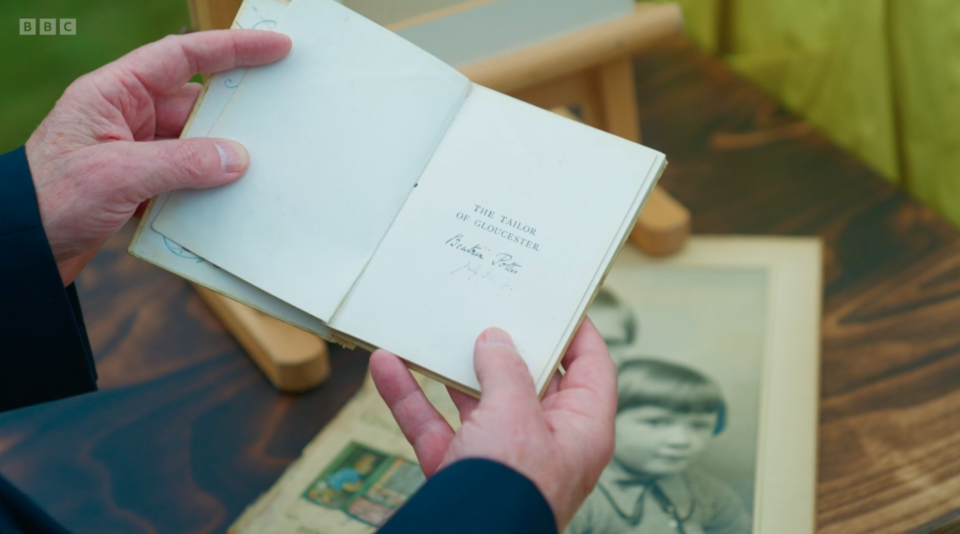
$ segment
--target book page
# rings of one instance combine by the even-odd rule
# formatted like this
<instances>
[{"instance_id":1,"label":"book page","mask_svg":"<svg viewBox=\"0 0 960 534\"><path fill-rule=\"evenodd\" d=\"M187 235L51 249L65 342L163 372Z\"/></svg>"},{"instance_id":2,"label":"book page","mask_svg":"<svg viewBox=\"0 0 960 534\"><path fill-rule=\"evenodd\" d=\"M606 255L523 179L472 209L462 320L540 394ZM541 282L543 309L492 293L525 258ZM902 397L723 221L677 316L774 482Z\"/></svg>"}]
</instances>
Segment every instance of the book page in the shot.
<instances>
[{"instance_id":1,"label":"book page","mask_svg":"<svg viewBox=\"0 0 960 534\"><path fill-rule=\"evenodd\" d=\"M250 151L251 163L246 175L236 183L210 190L177 192L171 195L153 223L154 229L200 257L321 320L328 320L369 260L422 171L464 97L470 83L455 70L383 28L330 0L294 0L284 13L276 30L290 35L294 44L290 55L276 64L250 69L208 135L238 140Z\"/></svg>"},{"instance_id":2,"label":"book page","mask_svg":"<svg viewBox=\"0 0 960 534\"><path fill-rule=\"evenodd\" d=\"M662 169L665 159L660 153L478 86L474 87L371 262L329 325L397 354L416 366L473 390L479 390L472 363L474 340L486 327L499 326L510 332L540 389L545 384L585 308Z\"/></svg>"},{"instance_id":3,"label":"book page","mask_svg":"<svg viewBox=\"0 0 960 534\"><path fill-rule=\"evenodd\" d=\"M267 314L328 339L332 337L323 322L222 270L192 253L174 241L155 231L152 224L170 194L160 194L151 203L143 218L129 247L129 251L132 255L161 267ZM249 69L239 68L213 75L203 90L197 106L184 129L183 138L206 136ZM274 29L289 0L245 0L232 27L263 30Z\"/></svg>"}]
</instances>

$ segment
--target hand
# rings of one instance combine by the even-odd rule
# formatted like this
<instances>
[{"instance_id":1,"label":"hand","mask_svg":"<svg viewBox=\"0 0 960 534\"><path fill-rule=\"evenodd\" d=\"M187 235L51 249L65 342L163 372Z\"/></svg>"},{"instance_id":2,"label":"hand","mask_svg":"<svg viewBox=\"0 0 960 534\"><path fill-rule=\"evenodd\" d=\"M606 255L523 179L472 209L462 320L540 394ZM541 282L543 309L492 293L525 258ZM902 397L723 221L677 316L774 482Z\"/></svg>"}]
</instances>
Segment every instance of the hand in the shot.
<instances>
[{"instance_id":1,"label":"hand","mask_svg":"<svg viewBox=\"0 0 960 534\"><path fill-rule=\"evenodd\" d=\"M482 458L494 460L512 468L533 481L552 508L561 533L594 487L613 454L616 404L616 369L597 330L587 317L574 338L563 360L564 376L554 375L542 400L538 401L533 380L507 332L496 328L485 329L475 343L474 366L483 392L479 401L450 388L450 395L459 410L462 424L459 433L455 433L426 397L402 361L394 355L382 350L372 353L370 367L374 382L407 439L412 444L425 475L429 477L447 465L464 458Z\"/></svg>"},{"instance_id":2,"label":"hand","mask_svg":"<svg viewBox=\"0 0 960 534\"><path fill-rule=\"evenodd\" d=\"M228 140L202 138L177 140L201 90L201 85L187 82L195 73L220 71L272 62L284 57L292 47L288 36L268 31L230 30L170 36L135 50L116 61L82 77L68 87L51 112L26 142L26 153L36 190L42 222L65 285L69 285L98 248L132 216L140 204L157 194L174 189L211 187L228 183L243 175L250 159L242 145Z\"/></svg>"}]
</instances>

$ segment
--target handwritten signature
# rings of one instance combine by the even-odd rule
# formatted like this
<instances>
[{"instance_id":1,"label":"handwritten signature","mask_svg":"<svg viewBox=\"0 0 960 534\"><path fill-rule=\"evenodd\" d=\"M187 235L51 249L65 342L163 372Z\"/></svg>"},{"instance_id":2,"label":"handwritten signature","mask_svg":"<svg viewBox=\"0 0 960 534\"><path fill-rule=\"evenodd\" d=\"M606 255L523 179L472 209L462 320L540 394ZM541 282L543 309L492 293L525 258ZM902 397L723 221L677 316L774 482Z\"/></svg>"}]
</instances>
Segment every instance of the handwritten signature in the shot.
<instances>
[{"instance_id":1,"label":"handwritten signature","mask_svg":"<svg viewBox=\"0 0 960 534\"><path fill-rule=\"evenodd\" d=\"M508 273L517 274L522 265L514 261L512 255L505 253L498 253L492 263L496 267L500 268L508 272Z\"/></svg>"},{"instance_id":2,"label":"handwritten signature","mask_svg":"<svg viewBox=\"0 0 960 534\"><path fill-rule=\"evenodd\" d=\"M476 244L469 246L463 243L464 236L462 233L454 236L446 241L445 244L458 251L469 255L479 260L486 260L485 252L490 253L489 249L483 248L480 244ZM505 271L512 274L518 274L523 265L515 261L510 253L494 253L489 262L491 266Z\"/></svg>"},{"instance_id":3,"label":"handwritten signature","mask_svg":"<svg viewBox=\"0 0 960 534\"><path fill-rule=\"evenodd\" d=\"M447 240L445 244L459 251L466 253L479 259L484 259L484 258L481 246L478 244L468 247L462 244L463 234L457 234L457 235Z\"/></svg>"}]
</instances>

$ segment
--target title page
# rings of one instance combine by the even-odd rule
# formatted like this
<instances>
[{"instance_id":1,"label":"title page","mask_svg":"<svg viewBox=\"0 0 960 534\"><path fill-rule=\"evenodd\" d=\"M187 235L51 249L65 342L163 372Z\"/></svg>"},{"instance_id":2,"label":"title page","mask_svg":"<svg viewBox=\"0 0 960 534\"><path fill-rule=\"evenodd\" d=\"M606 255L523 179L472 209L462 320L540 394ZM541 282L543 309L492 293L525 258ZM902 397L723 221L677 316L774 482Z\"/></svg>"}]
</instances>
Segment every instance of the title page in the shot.
<instances>
[{"instance_id":1,"label":"title page","mask_svg":"<svg viewBox=\"0 0 960 534\"><path fill-rule=\"evenodd\" d=\"M623 239L665 162L662 154L476 85L369 265L332 321L330 326L396 353L413 364L478 391L472 360L474 339L486 327L497 326L509 331L540 387L548 378L570 332Z\"/></svg>"}]
</instances>

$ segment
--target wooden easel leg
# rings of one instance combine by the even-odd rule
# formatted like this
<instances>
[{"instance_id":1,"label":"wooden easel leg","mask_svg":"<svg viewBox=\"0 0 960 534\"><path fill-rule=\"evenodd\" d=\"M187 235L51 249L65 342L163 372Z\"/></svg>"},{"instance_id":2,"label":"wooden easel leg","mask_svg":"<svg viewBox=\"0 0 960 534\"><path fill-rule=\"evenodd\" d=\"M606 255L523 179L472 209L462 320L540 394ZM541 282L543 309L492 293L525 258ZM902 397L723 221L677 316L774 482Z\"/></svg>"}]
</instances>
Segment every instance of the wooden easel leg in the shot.
<instances>
[{"instance_id":1,"label":"wooden easel leg","mask_svg":"<svg viewBox=\"0 0 960 534\"><path fill-rule=\"evenodd\" d=\"M198 294L202 298L267 377L278 389L288 392L299 392L311 389L327 379L330 372L327 343L315 335L278 320L198 285L193 285Z\"/></svg>"},{"instance_id":2,"label":"wooden easel leg","mask_svg":"<svg viewBox=\"0 0 960 534\"><path fill-rule=\"evenodd\" d=\"M198 31L230 28L235 17L241 5L242 0L188 0L191 17L192 27Z\"/></svg>"},{"instance_id":3,"label":"wooden easel leg","mask_svg":"<svg viewBox=\"0 0 960 534\"><path fill-rule=\"evenodd\" d=\"M603 104L603 119L606 131L638 143L641 142L640 126L636 101L636 91L631 58L623 57L597 67L597 75L599 90Z\"/></svg>"},{"instance_id":4,"label":"wooden easel leg","mask_svg":"<svg viewBox=\"0 0 960 534\"><path fill-rule=\"evenodd\" d=\"M606 130L606 122L605 118L603 96L599 86L599 81L597 76L595 70L586 70L579 74L578 76L584 89L580 98L574 102L570 102L578 106L583 122L597 129Z\"/></svg>"},{"instance_id":5,"label":"wooden easel leg","mask_svg":"<svg viewBox=\"0 0 960 534\"><path fill-rule=\"evenodd\" d=\"M603 105L594 70L585 70L565 77L557 79L510 93L515 98L545 109L552 109L560 107L578 107L582 121L596 128L603 129Z\"/></svg>"},{"instance_id":6,"label":"wooden easel leg","mask_svg":"<svg viewBox=\"0 0 960 534\"><path fill-rule=\"evenodd\" d=\"M690 232L690 212L671 196L662 187L656 186L651 194L631 234L631 239L642 249L649 254L656 256L668 255L677 251L683 246ZM636 103L636 88L631 58L624 57L596 67L596 77L598 81L598 89L602 102L604 128L609 132L629 140L637 142L641 142L641 134L638 109Z\"/></svg>"}]
</instances>

